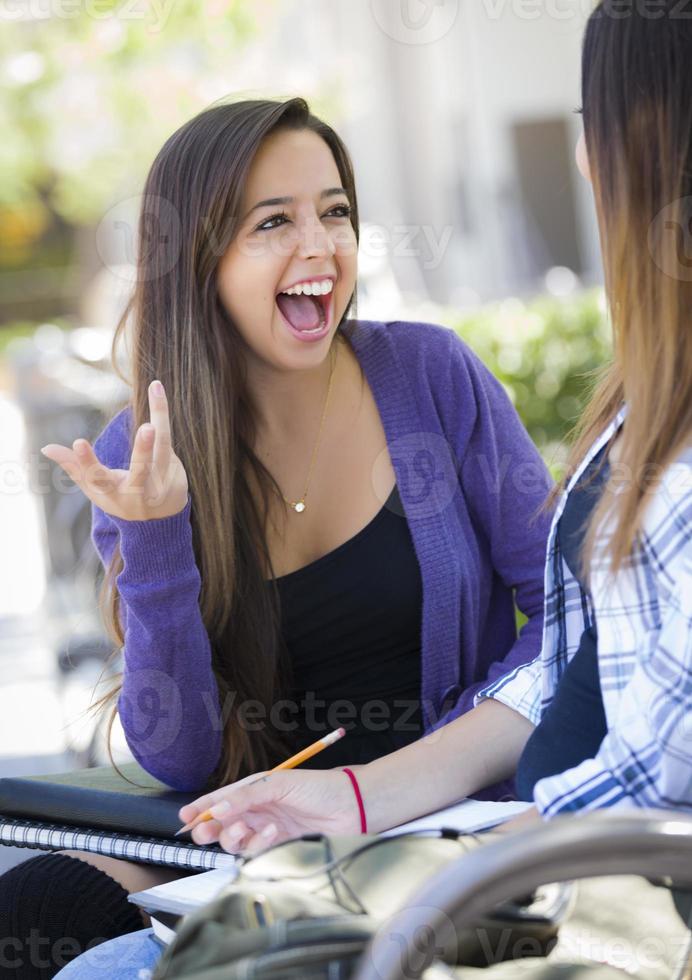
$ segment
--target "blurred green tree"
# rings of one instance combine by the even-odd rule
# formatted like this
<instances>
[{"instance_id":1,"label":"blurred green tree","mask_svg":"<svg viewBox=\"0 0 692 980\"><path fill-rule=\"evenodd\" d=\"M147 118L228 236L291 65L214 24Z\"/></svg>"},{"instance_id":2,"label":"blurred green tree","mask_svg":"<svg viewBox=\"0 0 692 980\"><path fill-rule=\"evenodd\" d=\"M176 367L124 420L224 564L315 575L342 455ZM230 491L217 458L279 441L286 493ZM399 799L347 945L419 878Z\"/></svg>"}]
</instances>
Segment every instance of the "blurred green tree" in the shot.
<instances>
[{"instance_id":1,"label":"blurred green tree","mask_svg":"<svg viewBox=\"0 0 692 980\"><path fill-rule=\"evenodd\" d=\"M251 40L272 18L278 0L210 0L204 3L189 0L24 0L2 8L0 38L0 223L0 323L76 314L84 287L93 272L93 242L89 231L112 204L136 196L153 157L170 133L200 109L242 87L244 58L251 58Z\"/></svg>"},{"instance_id":2,"label":"blurred green tree","mask_svg":"<svg viewBox=\"0 0 692 980\"><path fill-rule=\"evenodd\" d=\"M562 298L544 295L526 302L515 298L484 307L466 316L447 311L441 319L456 330L497 378L502 382L532 438L557 477L565 454L561 445L583 408L597 372L609 362L611 355L611 336L603 290L595 289Z\"/></svg>"},{"instance_id":3,"label":"blurred green tree","mask_svg":"<svg viewBox=\"0 0 692 980\"><path fill-rule=\"evenodd\" d=\"M131 193L163 141L182 121L230 90L229 71L263 18L269 16L277 0L253 0L252 4L238 0L170 0L133 4L118 0L38 0L16 6L16 13L5 11L0 39L0 127L5 137L0 143L0 174L1 250L6 261L10 252L17 256L44 231L53 213L69 225L92 223L113 200Z\"/></svg>"}]
</instances>

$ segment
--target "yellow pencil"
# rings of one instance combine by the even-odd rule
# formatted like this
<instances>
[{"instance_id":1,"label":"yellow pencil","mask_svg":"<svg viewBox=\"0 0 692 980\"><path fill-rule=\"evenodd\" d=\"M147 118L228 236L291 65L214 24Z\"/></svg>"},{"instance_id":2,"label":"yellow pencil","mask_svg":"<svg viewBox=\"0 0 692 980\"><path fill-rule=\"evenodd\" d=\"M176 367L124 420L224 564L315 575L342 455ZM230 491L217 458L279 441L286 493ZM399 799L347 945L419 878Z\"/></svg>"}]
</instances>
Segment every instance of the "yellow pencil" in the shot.
<instances>
[{"instance_id":1,"label":"yellow pencil","mask_svg":"<svg viewBox=\"0 0 692 980\"><path fill-rule=\"evenodd\" d=\"M346 733L344 728L339 728L310 745L276 766L270 772L291 769L298 766L342 738ZM210 810L206 810L176 832L175 837L192 829L200 823L214 819Z\"/></svg>"}]
</instances>

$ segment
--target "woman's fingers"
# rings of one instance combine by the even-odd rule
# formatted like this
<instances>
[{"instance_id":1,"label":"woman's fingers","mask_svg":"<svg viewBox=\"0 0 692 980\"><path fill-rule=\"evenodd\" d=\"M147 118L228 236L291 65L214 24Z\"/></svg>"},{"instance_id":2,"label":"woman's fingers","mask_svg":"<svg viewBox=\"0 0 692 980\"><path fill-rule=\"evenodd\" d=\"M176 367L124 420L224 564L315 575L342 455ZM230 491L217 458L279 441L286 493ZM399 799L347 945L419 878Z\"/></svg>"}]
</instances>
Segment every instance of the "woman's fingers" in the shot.
<instances>
[{"instance_id":1,"label":"woman's fingers","mask_svg":"<svg viewBox=\"0 0 692 980\"><path fill-rule=\"evenodd\" d=\"M111 493L117 488L119 480L115 473L100 462L89 442L85 439L80 438L73 441L73 449L78 459L87 495L92 499L101 495L106 495ZM94 502L98 503L98 499Z\"/></svg>"},{"instance_id":2,"label":"woman's fingers","mask_svg":"<svg viewBox=\"0 0 692 980\"><path fill-rule=\"evenodd\" d=\"M39 450L44 456L61 467L75 483L81 484L82 475L77 455L74 451L64 446L57 444L48 444Z\"/></svg>"},{"instance_id":3,"label":"woman's fingers","mask_svg":"<svg viewBox=\"0 0 692 980\"><path fill-rule=\"evenodd\" d=\"M171 437L168 404L164 388L160 381L155 380L150 385L148 390L150 417L155 430L155 436L153 460L153 466L163 487L170 467L171 447Z\"/></svg>"},{"instance_id":4,"label":"woman's fingers","mask_svg":"<svg viewBox=\"0 0 692 980\"><path fill-rule=\"evenodd\" d=\"M183 824L190 822L204 810L195 803L191 803L181 807L177 814Z\"/></svg>"},{"instance_id":5,"label":"woman's fingers","mask_svg":"<svg viewBox=\"0 0 692 980\"><path fill-rule=\"evenodd\" d=\"M219 834L218 841L221 847L229 853L235 853L243 850L247 842L253 836L254 832L244 821L239 820L234 822L229 826L223 828Z\"/></svg>"},{"instance_id":6,"label":"woman's fingers","mask_svg":"<svg viewBox=\"0 0 692 980\"><path fill-rule=\"evenodd\" d=\"M258 822L257 826L243 820L233 820L230 825L225 826L218 821L213 820L199 825L192 830L192 839L199 845L206 845L217 842L221 845L223 849L231 853L237 853L250 845L254 838L259 838L255 846L265 846L277 836L278 830L275 823Z\"/></svg>"},{"instance_id":7,"label":"woman's fingers","mask_svg":"<svg viewBox=\"0 0 692 980\"><path fill-rule=\"evenodd\" d=\"M262 851L283 839L278 827L275 823L270 823L260 831L252 834L245 842L242 849L245 854L253 855ZM223 833L220 840L225 850L225 845L223 842Z\"/></svg>"},{"instance_id":8,"label":"woman's fingers","mask_svg":"<svg viewBox=\"0 0 692 980\"><path fill-rule=\"evenodd\" d=\"M205 794L180 809L178 815L183 823L190 822L197 816L218 803L226 801L243 787L249 784L260 781L268 774L263 771L246 777L212 792Z\"/></svg>"},{"instance_id":9,"label":"woman's fingers","mask_svg":"<svg viewBox=\"0 0 692 980\"><path fill-rule=\"evenodd\" d=\"M130 463L129 488L143 489L148 484L148 503L159 503L165 490L171 462L171 439L168 406L163 387L159 381L153 381L148 388L149 411L151 421L140 426L134 442Z\"/></svg>"},{"instance_id":10,"label":"woman's fingers","mask_svg":"<svg viewBox=\"0 0 692 980\"><path fill-rule=\"evenodd\" d=\"M211 820L200 824L192 830L191 835L194 842L200 845L205 845L217 841L222 830L222 824L215 820Z\"/></svg>"},{"instance_id":11,"label":"woman's fingers","mask_svg":"<svg viewBox=\"0 0 692 980\"><path fill-rule=\"evenodd\" d=\"M229 826L223 828L218 836L218 842L223 849L230 853L237 853L254 854L289 836L272 820L263 819L248 821L236 820Z\"/></svg>"},{"instance_id":12,"label":"woman's fingers","mask_svg":"<svg viewBox=\"0 0 692 980\"><path fill-rule=\"evenodd\" d=\"M135 489L142 489L148 480L152 464L155 431L153 425L147 423L139 427L136 434L131 456L128 480L128 487Z\"/></svg>"},{"instance_id":13,"label":"woman's fingers","mask_svg":"<svg viewBox=\"0 0 692 980\"><path fill-rule=\"evenodd\" d=\"M58 444L48 444L41 449L42 454L59 465L93 502L99 505L99 496L112 493L119 485L119 475L102 464L98 459L87 439L78 438L74 441L72 449Z\"/></svg>"}]
</instances>

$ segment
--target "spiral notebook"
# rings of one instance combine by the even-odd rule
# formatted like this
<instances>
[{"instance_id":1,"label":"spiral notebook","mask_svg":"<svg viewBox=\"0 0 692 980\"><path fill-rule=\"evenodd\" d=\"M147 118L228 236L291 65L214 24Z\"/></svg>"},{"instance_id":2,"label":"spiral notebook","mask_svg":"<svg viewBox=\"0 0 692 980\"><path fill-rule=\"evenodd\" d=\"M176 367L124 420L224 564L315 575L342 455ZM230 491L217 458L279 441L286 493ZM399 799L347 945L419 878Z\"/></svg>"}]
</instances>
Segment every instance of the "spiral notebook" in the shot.
<instances>
[{"instance_id":1,"label":"spiral notebook","mask_svg":"<svg viewBox=\"0 0 692 980\"><path fill-rule=\"evenodd\" d=\"M235 858L216 845L202 846L173 837L180 826L178 809L201 794L175 792L151 777L134 762L120 767L122 772L137 785L133 785L108 766L62 774L24 778L0 778L0 844L46 850L76 849L146 863L204 871L235 866Z\"/></svg>"}]
</instances>

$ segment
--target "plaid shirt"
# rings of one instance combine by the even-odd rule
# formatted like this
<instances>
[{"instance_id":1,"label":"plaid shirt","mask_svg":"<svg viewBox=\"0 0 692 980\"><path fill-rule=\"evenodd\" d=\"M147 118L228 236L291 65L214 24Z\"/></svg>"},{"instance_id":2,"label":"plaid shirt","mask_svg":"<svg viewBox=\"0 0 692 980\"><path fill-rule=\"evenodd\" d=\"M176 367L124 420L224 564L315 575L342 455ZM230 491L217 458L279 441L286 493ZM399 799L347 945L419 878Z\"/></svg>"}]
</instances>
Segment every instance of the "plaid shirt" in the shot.
<instances>
[{"instance_id":1,"label":"plaid shirt","mask_svg":"<svg viewBox=\"0 0 692 980\"><path fill-rule=\"evenodd\" d=\"M553 697L556 687L586 628L597 624L599 673L608 731L595 757L557 775L538 780L534 792L535 804L546 819L564 812L612 806L677 808L692 811L692 448L688 448L666 470L645 511L642 532L630 559L615 576L609 575L608 532L597 540L590 570L590 595L583 591L565 563L558 544L557 525L570 492L590 462L620 427L626 414L624 407L587 453L556 508L549 537L545 573L545 615L541 653L534 661L519 667L477 693L476 703L485 696L501 701L537 724Z\"/></svg>"}]
</instances>

